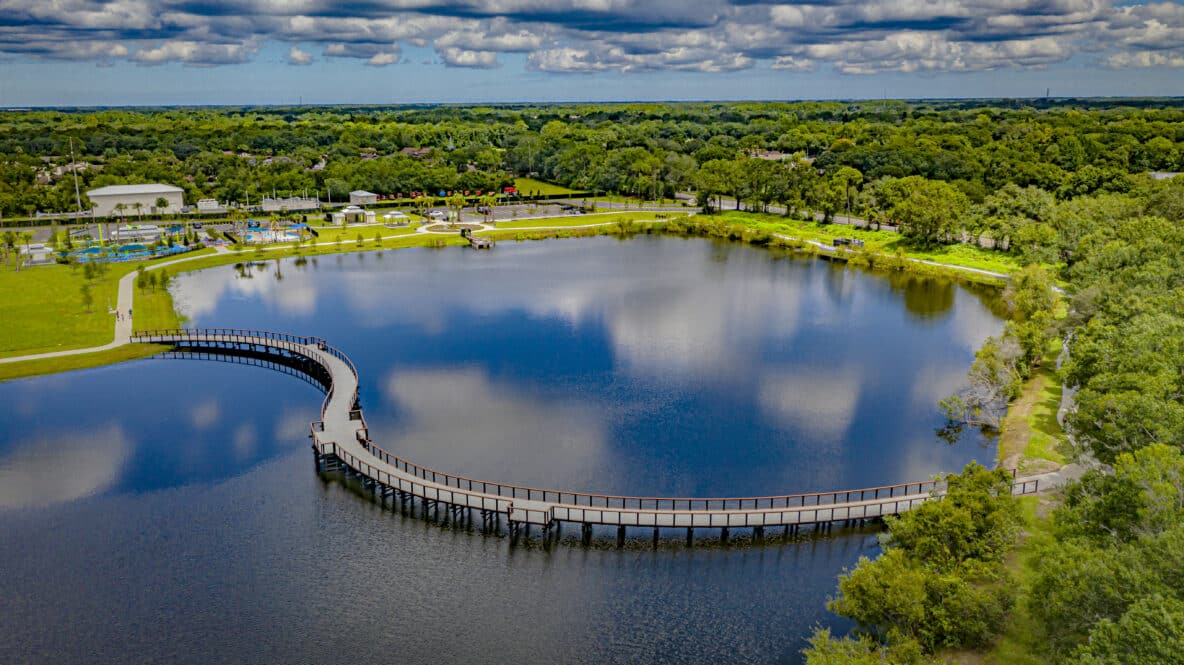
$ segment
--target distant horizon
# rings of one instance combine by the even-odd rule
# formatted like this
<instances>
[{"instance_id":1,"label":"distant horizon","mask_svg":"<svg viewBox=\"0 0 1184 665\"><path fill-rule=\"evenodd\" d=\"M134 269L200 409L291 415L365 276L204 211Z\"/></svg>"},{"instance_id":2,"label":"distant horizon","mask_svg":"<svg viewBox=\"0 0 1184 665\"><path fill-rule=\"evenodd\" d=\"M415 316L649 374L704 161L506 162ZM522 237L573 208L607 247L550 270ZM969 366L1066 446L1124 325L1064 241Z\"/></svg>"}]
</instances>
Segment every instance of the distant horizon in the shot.
<instances>
[{"instance_id":1,"label":"distant horizon","mask_svg":"<svg viewBox=\"0 0 1184 665\"><path fill-rule=\"evenodd\" d=\"M992 97L968 96L891 98L869 97L775 99L741 98L572 100L518 100L386 102L305 102L283 103L154 104L96 105L29 105L0 107L0 111L17 112L27 110L126 110L149 109L290 108L377 107L426 107L449 106L461 107L506 106L510 107L616 105L641 104L707 104L760 103L775 104L882 102L908 103L945 102L1047 101L1051 102L1070 101L1177 100L1184 102L1184 94L1176 95L1081 95L1051 96L998 96Z\"/></svg>"}]
</instances>

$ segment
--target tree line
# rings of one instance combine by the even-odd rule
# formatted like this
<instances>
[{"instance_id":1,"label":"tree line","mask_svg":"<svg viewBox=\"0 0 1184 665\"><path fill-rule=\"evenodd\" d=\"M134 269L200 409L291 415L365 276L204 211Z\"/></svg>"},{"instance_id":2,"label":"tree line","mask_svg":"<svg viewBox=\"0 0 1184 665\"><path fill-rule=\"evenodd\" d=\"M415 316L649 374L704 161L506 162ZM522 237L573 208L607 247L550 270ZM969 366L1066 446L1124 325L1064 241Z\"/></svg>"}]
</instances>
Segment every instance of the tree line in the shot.
<instances>
[{"instance_id":1,"label":"tree line","mask_svg":"<svg viewBox=\"0 0 1184 665\"><path fill-rule=\"evenodd\" d=\"M1160 184L1062 199L1026 188L992 194L988 210L1021 212L1026 225L1040 219L1040 232L1015 235L1034 263L1013 277L1003 294L1012 313L1003 333L983 344L970 371L970 387L944 404L955 421L995 427L1033 368L1047 361L1051 343L1064 338L1068 353L1059 378L1078 389L1065 423L1078 458L1101 463L1065 489L1049 519L1051 533L1037 539L1023 567L1025 585L1003 563L1015 548L1021 522L1017 500L1011 497L1009 477L974 465L952 479L948 496L889 522L882 557L863 561L841 578L832 610L855 621L860 628L845 638L817 631L806 654L810 665L845 663L937 664L956 651L989 648L1012 622L1025 622L1031 634L1030 663L1177 664L1184 649L1184 307L1184 176ZM1007 197L1014 205L1000 206L999 197ZM1052 289L1063 284L1064 297Z\"/></svg>"},{"instance_id":2,"label":"tree line","mask_svg":"<svg viewBox=\"0 0 1184 665\"><path fill-rule=\"evenodd\" d=\"M895 190L923 184L961 213L960 204L981 204L1008 185L1042 190L1062 200L1103 192L1126 192L1141 185L1138 173L1184 170L1184 104L1177 100L1058 100L1051 102L924 102L641 104L502 106L60 110L0 112L0 213L8 216L76 208L72 171L63 170L71 151L89 166L77 172L82 189L133 182L162 182L185 188L186 199L255 200L266 194L341 196L359 188L383 194L450 191L491 191L507 185L513 175L531 175L579 190L657 198L688 190L702 191L703 204L727 196L753 207L776 205L826 214L889 214ZM986 224L980 229L994 237L1009 230ZM891 185L909 177L924 179Z\"/></svg>"}]
</instances>

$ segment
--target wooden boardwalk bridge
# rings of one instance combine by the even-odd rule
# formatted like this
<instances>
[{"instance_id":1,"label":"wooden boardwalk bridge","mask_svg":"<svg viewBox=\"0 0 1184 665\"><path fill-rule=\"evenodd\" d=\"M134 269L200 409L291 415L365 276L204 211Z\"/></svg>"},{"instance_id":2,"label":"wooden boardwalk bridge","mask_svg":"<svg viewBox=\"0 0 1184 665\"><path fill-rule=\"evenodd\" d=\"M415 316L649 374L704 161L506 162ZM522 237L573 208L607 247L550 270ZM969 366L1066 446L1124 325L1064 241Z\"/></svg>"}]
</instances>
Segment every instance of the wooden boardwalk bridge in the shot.
<instances>
[{"instance_id":1,"label":"wooden boardwalk bridge","mask_svg":"<svg viewBox=\"0 0 1184 665\"><path fill-rule=\"evenodd\" d=\"M754 497L702 498L620 496L537 488L473 479L421 466L393 454L373 442L358 400L358 372L348 357L321 338L252 330L224 329L179 329L135 332L130 341L172 345L181 357L207 358L237 356L293 369L326 390L320 419L309 424L317 471L341 471L384 504L389 501L405 510L419 502L422 515L443 513L446 520L472 523L474 512L479 513L483 529L500 530L503 521L513 541L534 526L540 527L545 542L558 535L565 522L579 527L582 542L590 542L594 526L615 527L618 547L624 543L628 528L649 530L656 545L661 529L678 529L692 545L696 529L716 529L725 544L732 529L749 530L757 540L765 537L766 529L781 528L783 534L795 533L804 525L825 531L836 524L858 523L905 512L942 493L943 482L931 480L851 490ZM1017 479L1012 487L1015 495L1035 493L1039 488L1039 479Z\"/></svg>"}]
</instances>

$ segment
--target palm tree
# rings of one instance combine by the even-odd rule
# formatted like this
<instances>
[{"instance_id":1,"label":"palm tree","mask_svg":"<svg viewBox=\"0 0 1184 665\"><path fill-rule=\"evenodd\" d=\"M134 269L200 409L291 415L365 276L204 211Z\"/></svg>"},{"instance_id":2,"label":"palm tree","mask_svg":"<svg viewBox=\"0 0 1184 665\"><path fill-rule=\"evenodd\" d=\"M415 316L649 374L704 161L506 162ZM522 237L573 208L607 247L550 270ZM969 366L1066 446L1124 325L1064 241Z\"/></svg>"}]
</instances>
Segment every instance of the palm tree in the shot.
<instances>
[{"instance_id":1,"label":"palm tree","mask_svg":"<svg viewBox=\"0 0 1184 665\"><path fill-rule=\"evenodd\" d=\"M18 241L16 232L10 230L4 232L0 244L4 251L4 259L7 264L11 253Z\"/></svg>"},{"instance_id":2,"label":"palm tree","mask_svg":"<svg viewBox=\"0 0 1184 665\"><path fill-rule=\"evenodd\" d=\"M415 198L415 204L420 216L426 220L427 218L427 209L431 207L432 203L432 199L425 195L421 195Z\"/></svg>"},{"instance_id":3,"label":"palm tree","mask_svg":"<svg viewBox=\"0 0 1184 665\"><path fill-rule=\"evenodd\" d=\"M132 207L136 210L140 222L142 222L142 214L143 204L140 202L135 202Z\"/></svg>"},{"instance_id":4,"label":"palm tree","mask_svg":"<svg viewBox=\"0 0 1184 665\"><path fill-rule=\"evenodd\" d=\"M114 211L118 213L122 223L124 217L124 213L127 207L125 203L119 202L114 207Z\"/></svg>"},{"instance_id":5,"label":"palm tree","mask_svg":"<svg viewBox=\"0 0 1184 665\"><path fill-rule=\"evenodd\" d=\"M170 204L167 198L162 196L156 199L155 204L156 213L161 216L162 219Z\"/></svg>"},{"instance_id":6,"label":"palm tree","mask_svg":"<svg viewBox=\"0 0 1184 665\"><path fill-rule=\"evenodd\" d=\"M463 194L458 192L447 198L447 205L454 210L455 216L455 222L461 222L461 213L467 202Z\"/></svg>"},{"instance_id":7,"label":"palm tree","mask_svg":"<svg viewBox=\"0 0 1184 665\"><path fill-rule=\"evenodd\" d=\"M20 231L17 235L20 243L25 245L26 256L22 256L18 251L17 256L17 270L20 270L25 260L30 257L29 252L29 246L33 237L33 233L29 231Z\"/></svg>"},{"instance_id":8,"label":"palm tree","mask_svg":"<svg viewBox=\"0 0 1184 665\"><path fill-rule=\"evenodd\" d=\"M498 201L498 197L492 193L481 196L479 202L482 207L484 212L484 222L489 223L494 217L494 208Z\"/></svg>"}]
</instances>

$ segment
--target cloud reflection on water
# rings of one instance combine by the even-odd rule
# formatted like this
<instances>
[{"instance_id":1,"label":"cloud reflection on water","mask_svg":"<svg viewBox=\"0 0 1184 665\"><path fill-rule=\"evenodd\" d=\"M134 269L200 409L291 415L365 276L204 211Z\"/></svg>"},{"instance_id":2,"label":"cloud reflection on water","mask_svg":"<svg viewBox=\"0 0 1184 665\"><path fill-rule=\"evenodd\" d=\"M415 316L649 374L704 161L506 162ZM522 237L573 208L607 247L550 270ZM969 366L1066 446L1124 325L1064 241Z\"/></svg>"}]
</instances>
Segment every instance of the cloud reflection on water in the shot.
<instances>
[{"instance_id":1,"label":"cloud reflection on water","mask_svg":"<svg viewBox=\"0 0 1184 665\"><path fill-rule=\"evenodd\" d=\"M120 425L112 423L102 427L90 427L78 431L62 430L37 433L33 441L16 449L6 458L0 459L0 509L48 506L101 493L116 483L134 444Z\"/></svg>"},{"instance_id":2,"label":"cloud reflection on water","mask_svg":"<svg viewBox=\"0 0 1184 665\"><path fill-rule=\"evenodd\" d=\"M202 317L214 313L227 297L257 300L272 306L285 315L300 317L310 316L316 312L318 292L313 272L295 269L290 261L281 260L278 267L275 262L245 262L243 270L223 269L210 269L192 273L183 273L177 276L177 286L172 289L178 309L199 326Z\"/></svg>"},{"instance_id":3,"label":"cloud reflection on water","mask_svg":"<svg viewBox=\"0 0 1184 665\"><path fill-rule=\"evenodd\" d=\"M929 422L937 416L936 401L963 383L968 356L1000 323L974 293L949 283L929 283L917 277L865 273L837 265L697 239L641 238L623 243L604 238L504 244L495 252L413 249L386 254L382 260L322 260L316 271L284 266L282 282L269 273L245 281L226 268L185 286L187 295L209 290L199 301L223 301L224 307L185 313L251 326L322 334L340 342L362 369L364 401L377 383L388 408L367 409L368 420L391 449L414 460L458 472L534 484L578 486L606 492L604 458L666 476L633 480L663 489L696 488L695 469L721 462L694 446L739 452L723 460L737 478L718 483L792 490L803 482L839 486L863 477L885 483L922 468L951 467L957 455L939 450ZM317 306L315 315L296 315L276 291L320 289L305 300ZM899 444L928 452L906 462L891 451ZM552 479L547 468L573 477Z\"/></svg>"},{"instance_id":4,"label":"cloud reflection on water","mask_svg":"<svg viewBox=\"0 0 1184 665\"><path fill-rule=\"evenodd\" d=\"M805 432L814 442L826 444L841 444L851 426L856 414L864 378L859 368L848 366L813 370L809 369L770 370L762 377L759 390L759 403L764 412L776 423L789 430Z\"/></svg>"},{"instance_id":5,"label":"cloud reflection on water","mask_svg":"<svg viewBox=\"0 0 1184 665\"><path fill-rule=\"evenodd\" d=\"M404 413L397 427L382 427L389 435L390 449L413 460L460 473L480 471L502 481L542 481L549 471L561 470L574 475L561 480L586 486L609 473L606 431L597 415L598 405L553 400L518 393L508 386L493 383L482 370L474 368L391 371L385 382L385 397Z\"/></svg>"}]
</instances>

